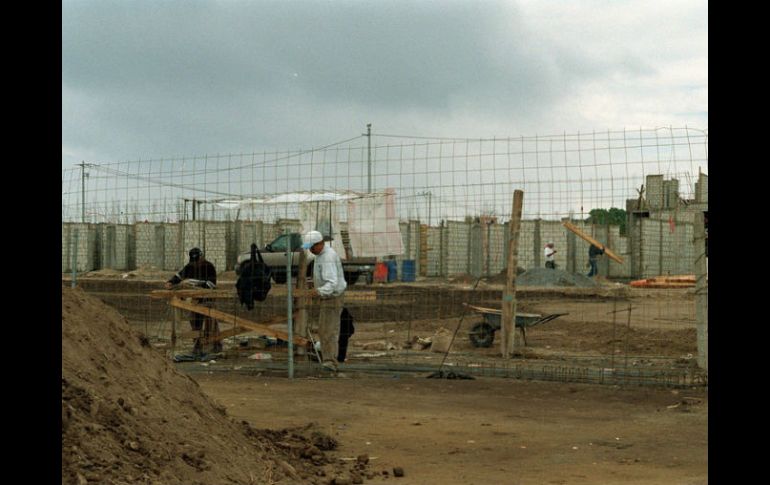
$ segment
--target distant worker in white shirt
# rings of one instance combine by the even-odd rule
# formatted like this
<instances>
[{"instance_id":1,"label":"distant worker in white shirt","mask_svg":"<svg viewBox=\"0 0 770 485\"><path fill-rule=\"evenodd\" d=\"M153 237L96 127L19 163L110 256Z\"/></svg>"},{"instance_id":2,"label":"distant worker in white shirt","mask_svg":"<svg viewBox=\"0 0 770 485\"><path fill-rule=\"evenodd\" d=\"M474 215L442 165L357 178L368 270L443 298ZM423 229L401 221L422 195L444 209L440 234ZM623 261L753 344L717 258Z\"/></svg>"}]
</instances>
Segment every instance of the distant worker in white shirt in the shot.
<instances>
[{"instance_id":1,"label":"distant worker in white shirt","mask_svg":"<svg viewBox=\"0 0 770 485\"><path fill-rule=\"evenodd\" d=\"M554 248L554 242L550 241L546 243L544 251L545 259L545 268L555 269L556 265L555 264L555 260L554 255L557 251Z\"/></svg>"},{"instance_id":2,"label":"distant worker in white shirt","mask_svg":"<svg viewBox=\"0 0 770 485\"><path fill-rule=\"evenodd\" d=\"M320 232L314 230L304 234L302 249L308 249L315 257L313 268L313 279L314 285L313 296L320 297L319 329L323 367L337 373L338 367L337 359L340 328L340 320L344 302L343 296L347 286L340 257L332 247L326 245Z\"/></svg>"}]
</instances>

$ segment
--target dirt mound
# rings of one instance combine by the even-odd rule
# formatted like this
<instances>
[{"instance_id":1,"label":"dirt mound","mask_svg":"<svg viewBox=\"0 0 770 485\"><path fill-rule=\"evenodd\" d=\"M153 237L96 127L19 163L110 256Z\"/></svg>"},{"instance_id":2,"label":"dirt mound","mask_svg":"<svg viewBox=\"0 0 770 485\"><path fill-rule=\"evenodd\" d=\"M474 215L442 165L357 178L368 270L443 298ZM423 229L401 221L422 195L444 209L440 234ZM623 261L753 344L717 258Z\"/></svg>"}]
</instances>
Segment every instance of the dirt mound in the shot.
<instances>
[{"instance_id":1,"label":"dirt mound","mask_svg":"<svg viewBox=\"0 0 770 485\"><path fill-rule=\"evenodd\" d=\"M590 278L584 275L571 273L558 269L540 268L532 268L517 277L516 284L523 286L545 286L586 287L594 287L599 286L597 282Z\"/></svg>"},{"instance_id":2,"label":"dirt mound","mask_svg":"<svg viewBox=\"0 0 770 485\"><path fill-rule=\"evenodd\" d=\"M180 373L113 309L80 290L62 286L62 484L96 484L153 483L175 484L328 483L332 479L366 474L365 463L347 464L324 453L337 445L334 440L316 429L313 423L301 428L274 430L255 429L244 421L237 422L228 416L224 408L210 399L193 379Z\"/></svg>"}]
</instances>

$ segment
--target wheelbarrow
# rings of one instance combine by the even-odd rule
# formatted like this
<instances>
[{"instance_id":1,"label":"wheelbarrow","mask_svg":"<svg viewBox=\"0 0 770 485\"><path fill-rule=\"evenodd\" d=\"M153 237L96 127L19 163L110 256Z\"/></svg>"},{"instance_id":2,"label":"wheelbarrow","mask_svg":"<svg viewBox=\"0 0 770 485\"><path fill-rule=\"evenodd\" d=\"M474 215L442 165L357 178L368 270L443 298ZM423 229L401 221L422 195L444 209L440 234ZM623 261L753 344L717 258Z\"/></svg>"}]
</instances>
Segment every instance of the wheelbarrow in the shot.
<instances>
[{"instance_id":1,"label":"wheelbarrow","mask_svg":"<svg viewBox=\"0 0 770 485\"><path fill-rule=\"evenodd\" d=\"M502 310L471 305L463 304L467 307L479 313L484 317L484 321L473 326L469 333L469 337L472 344L476 347L490 347L494 340L495 332L501 328L501 322ZM526 336L526 329L532 327L549 322L561 316L567 315L569 313L554 313L546 315L517 312L515 318L515 327L520 329L524 342L525 347L527 345Z\"/></svg>"}]
</instances>

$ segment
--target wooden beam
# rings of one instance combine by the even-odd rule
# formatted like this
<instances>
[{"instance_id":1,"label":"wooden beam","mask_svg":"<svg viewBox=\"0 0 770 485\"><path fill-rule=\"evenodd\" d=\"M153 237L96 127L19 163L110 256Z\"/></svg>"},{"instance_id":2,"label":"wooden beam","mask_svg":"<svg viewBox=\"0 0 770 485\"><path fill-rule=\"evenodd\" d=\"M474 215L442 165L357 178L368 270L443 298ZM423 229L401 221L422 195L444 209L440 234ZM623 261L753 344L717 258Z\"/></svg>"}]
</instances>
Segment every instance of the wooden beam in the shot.
<instances>
[{"instance_id":1,"label":"wooden beam","mask_svg":"<svg viewBox=\"0 0 770 485\"><path fill-rule=\"evenodd\" d=\"M287 341L289 340L288 334L282 331L273 329L267 326L273 322L265 324L260 324L211 308L201 305L184 301L177 298L172 298L169 303L171 306L183 309L207 316L215 318L219 321L228 323L255 331ZM302 346L308 345L309 341L302 337L295 336L292 340L294 344ZM275 317L273 320L280 322L286 322L286 317Z\"/></svg>"},{"instance_id":2,"label":"wooden beam","mask_svg":"<svg viewBox=\"0 0 770 485\"><path fill-rule=\"evenodd\" d=\"M518 244L523 203L523 190L515 190L513 197L511 219L509 225L509 246L507 258L507 272L506 287L502 295L501 337L501 353L503 358L509 358L514 349L515 331L516 297L515 295L518 258Z\"/></svg>"},{"instance_id":3,"label":"wooden beam","mask_svg":"<svg viewBox=\"0 0 770 485\"><path fill-rule=\"evenodd\" d=\"M197 298L220 299L227 299L237 297L235 290L226 290L187 289L183 290L153 290L149 293L151 298L160 299L185 298Z\"/></svg>"},{"instance_id":4,"label":"wooden beam","mask_svg":"<svg viewBox=\"0 0 770 485\"><path fill-rule=\"evenodd\" d=\"M598 241L590 236L586 234L577 227L569 222L564 220L563 224L565 228L566 228L589 243L599 248L604 250L605 254L612 259L617 262L622 264L624 262L622 258L618 256L603 244Z\"/></svg>"},{"instance_id":5,"label":"wooden beam","mask_svg":"<svg viewBox=\"0 0 770 485\"><path fill-rule=\"evenodd\" d=\"M216 341L224 339L233 336L254 331L245 327L237 327L221 331L219 333L217 336L210 336L209 339L211 341ZM191 330L178 335L179 338L189 339L190 338L196 338L201 336L202 330Z\"/></svg>"}]
</instances>

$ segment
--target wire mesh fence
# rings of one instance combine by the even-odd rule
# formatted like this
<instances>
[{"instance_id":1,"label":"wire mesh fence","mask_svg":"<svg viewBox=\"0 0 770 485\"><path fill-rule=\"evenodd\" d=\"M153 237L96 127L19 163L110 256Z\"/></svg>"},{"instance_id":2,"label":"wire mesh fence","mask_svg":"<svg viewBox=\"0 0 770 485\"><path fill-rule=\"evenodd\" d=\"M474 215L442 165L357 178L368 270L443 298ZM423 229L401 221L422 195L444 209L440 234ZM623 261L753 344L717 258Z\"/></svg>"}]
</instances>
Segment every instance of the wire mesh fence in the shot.
<instances>
[{"instance_id":1,"label":"wire mesh fence","mask_svg":"<svg viewBox=\"0 0 770 485\"><path fill-rule=\"evenodd\" d=\"M101 163L90 161L62 172L62 280L75 282L116 307L160 345L169 345L174 311L165 300L150 295L187 262L188 249L199 246L217 269L218 291L231 292L210 305L227 314L285 329L293 301L286 296L286 265L286 247L293 234L318 229L342 258L348 285L346 304L357 322L346 363L349 368L416 370L448 366L468 373L582 381L681 384L705 383L703 312L697 310L708 303L700 262L707 255L708 169L708 131L689 128L663 128L493 139L433 138L372 133L313 149ZM238 262L254 242L274 268L274 291L250 311L241 306L235 293ZM234 323L225 344L232 366L263 365L248 356L270 355L273 364L288 359L282 340L239 330ZM509 279L507 269L512 248L515 252L517 334L513 359L502 359L499 345L500 305ZM520 228L514 239L510 232L513 190L524 191ZM592 265L588 254L593 240L608 250ZM317 319L317 303L308 306L310 327ZM543 248L549 242L555 250L552 266ZM180 348L192 342L188 335L177 341ZM296 274L296 250L291 267Z\"/></svg>"}]
</instances>

